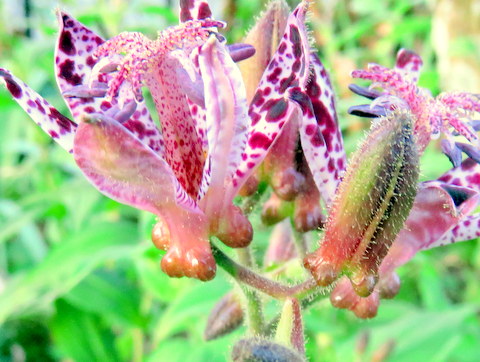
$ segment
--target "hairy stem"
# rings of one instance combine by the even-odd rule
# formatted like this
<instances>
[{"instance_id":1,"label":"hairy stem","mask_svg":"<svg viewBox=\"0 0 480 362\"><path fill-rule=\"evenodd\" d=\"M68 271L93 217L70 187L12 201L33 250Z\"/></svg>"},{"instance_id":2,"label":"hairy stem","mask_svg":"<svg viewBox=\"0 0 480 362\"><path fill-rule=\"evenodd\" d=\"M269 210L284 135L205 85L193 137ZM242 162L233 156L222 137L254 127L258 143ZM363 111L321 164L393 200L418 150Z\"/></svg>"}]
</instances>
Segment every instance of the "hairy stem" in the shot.
<instances>
[{"instance_id":1,"label":"hairy stem","mask_svg":"<svg viewBox=\"0 0 480 362\"><path fill-rule=\"evenodd\" d=\"M312 290L317 288L317 285L313 277L304 282L293 286L289 286L270 280L235 262L216 246L212 242L212 249L217 264L229 274L238 282L249 286L277 299L284 299L288 297L302 298Z\"/></svg>"}]
</instances>

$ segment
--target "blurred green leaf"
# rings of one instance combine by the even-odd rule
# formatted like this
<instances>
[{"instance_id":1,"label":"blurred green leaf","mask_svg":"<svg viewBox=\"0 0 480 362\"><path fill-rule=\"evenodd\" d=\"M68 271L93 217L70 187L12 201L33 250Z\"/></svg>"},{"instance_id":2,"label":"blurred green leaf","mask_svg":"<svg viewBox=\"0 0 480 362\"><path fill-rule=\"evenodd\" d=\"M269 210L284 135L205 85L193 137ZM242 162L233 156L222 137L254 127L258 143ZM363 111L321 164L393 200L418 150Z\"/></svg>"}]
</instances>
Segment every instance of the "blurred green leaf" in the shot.
<instances>
[{"instance_id":1,"label":"blurred green leaf","mask_svg":"<svg viewBox=\"0 0 480 362\"><path fill-rule=\"evenodd\" d=\"M124 221L115 223L105 222L93 222L87 226L83 232L73 235L55 248L50 253L43 261L24 274L11 279L0 296L0 323L6 319L16 314L23 313L42 307L57 297L67 292L87 276L96 266L105 261L133 255L138 248L138 231L135 224Z\"/></svg>"}]
</instances>

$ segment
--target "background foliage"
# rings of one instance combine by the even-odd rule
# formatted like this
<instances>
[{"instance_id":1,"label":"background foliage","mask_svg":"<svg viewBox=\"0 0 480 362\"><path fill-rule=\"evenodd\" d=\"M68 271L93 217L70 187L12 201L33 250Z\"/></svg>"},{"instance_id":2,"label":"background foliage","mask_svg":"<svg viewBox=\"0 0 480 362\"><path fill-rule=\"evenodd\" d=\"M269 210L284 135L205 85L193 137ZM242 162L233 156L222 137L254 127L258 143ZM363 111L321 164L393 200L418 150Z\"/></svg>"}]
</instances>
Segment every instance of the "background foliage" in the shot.
<instances>
[{"instance_id":1,"label":"background foliage","mask_svg":"<svg viewBox=\"0 0 480 362\"><path fill-rule=\"evenodd\" d=\"M149 236L155 217L104 198L85 181L69 155L55 145L20 109L2 89L0 98L0 361L38 360L113 361L225 361L233 342L243 334L243 328L230 335L208 343L203 342L203 331L209 310L231 287L223 271L211 282L167 278L160 270L159 263L162 252L152 247ZM423 253L401 269L402 288L396 299L382 302L377 318L367 321L359 320L350 312L331 308L327 298L306 314L307 349L310 361L380 361L387 358L392 361L478 361L480 334L480 243L473 241ZM354 148L369 123L345 114L348 106L358 102L347 90L350 71L371 61L390 66L399 47L412 48L422 55L426 64L420 83L438 93L442 78L437 69L437 59L430 40L435 3L424 0L377 1L371 0L329 1L320 1L311 19L311 29L323 60L331 71L338 93L341 124L349 152ZM66 114L67 110L58 94L53 76L52 65L56 28L53 7L59 5L105 36L110 37L123 30L142 31L154 38L157 30L176 22L176 8L162 0L27 1L29 17L25 17L24 1L4 0L0 4L0 66L10 69ZM261 1L213 1L217 18L229 20L230 40L239 41L263 6ZM422 160L422 179L433 179L449 168L448 162L433 145ZM254 245L260 250L266 245L269 229L257 224ZM463 41L455 48L468 53L471 43Z\"/></svg>"}]
</instances>

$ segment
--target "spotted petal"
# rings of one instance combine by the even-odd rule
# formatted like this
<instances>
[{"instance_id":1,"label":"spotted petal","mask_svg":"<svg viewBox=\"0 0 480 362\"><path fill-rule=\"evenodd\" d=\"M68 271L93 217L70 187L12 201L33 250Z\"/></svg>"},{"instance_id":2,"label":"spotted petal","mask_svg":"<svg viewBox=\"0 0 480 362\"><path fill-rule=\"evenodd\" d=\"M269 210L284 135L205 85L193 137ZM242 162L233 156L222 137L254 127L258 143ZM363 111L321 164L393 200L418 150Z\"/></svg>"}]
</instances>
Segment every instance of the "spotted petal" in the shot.
<instances>
[{"instance_id":1,"label":"spotted petal","mask_svg":"<svg viewBox=\"0 0 480 362\"><path fill-rule=\"evenodd\" d=\"M211 175L210 192L216 195L219 200L223 200L226 196L222 194L227 181L229 183L233 174L241 160L241 153L245 147L248 121L245 87L239 70L229 55L225 47L213 35L202 48L199 58L200 69L204 80L207 128L209 155L211 162Z\"/></svg>"},{"instance_id":2,"label":"spotted petal","mask_svg":"<svg viewBox=\"0 0 480 362\"><path fill-rule=\"evenodd\" d=\"M323 65L316 55L311 53L311 62L313 70L305 92L296 92L292 96L301 106L303 113L302 122L300 126L300 134L304 153L316 184L321 193L322 197L327 205L333 200L338 184L346 166L346 158L341 133L338 124L333 91L329 78Z\"/></svg>"},{"instance_id":3,"label":"spotted petal","mask_svg":"<svg viewBox=\"0 0 480 362\"><path fill-rule=\"evenodd\" d=\"M198 210L196 204L181 187L168 164L124 127L113 119L100 115L94 114L90 120L81 123L75 136L74 147L74 159L86 177L96 188L109 197L123 203L157 214L161 214L165 208L180 206L193 211Z\"/></svg>"},{"instance_id":4,"label":"spotted petal","mask_svg":"<svg viewBox=\"0 0 480 362\"><path fill-rule=\"evenodd\" d=\"M436 246L443 235L460 222L471 212L475 209L479 201L479 197L478 193L468 188L446 184L438 181L424 182L420 187L411 211L403 229L400 233L389 251L380 268L380 273L385 273L393 271L397 267L402 265L412 258L419 250L426 249Z\"/></svg>"},{"instance_id":5,"label":"spotted petal","mask_svg":"<svg viewBox=\"0 0 480 362\"><path fill-rule=\"evenodd\" d=\"M77 125L68 118L64 116L37 93L30 88L23 82L14 76L6 69L0 68L0 78L6 86L7 89L18 103L43 130L48 134L64 149L71 153L73 148L73 139Z\"/></svg>"},{"instance_id":6,"label":"spotted petal","mask_svg":"<svg viewBox=\"0 0 480 362\"><path fill-rule=\"evenodd\" d=\"M55 52L55 72L58 85L62 93L68 95L65 100L75 120L79 119L83 114L104 113L115 108L118 102L115 98L111 101L104 99L110 74L96 74L93 79L92 71L98 61L94 56L95 50L105 42L102 38L65 12L58 11L57 15L60 29ZM162 136L152 119L145 103L140 103L121 123L148 146L161 155L163 154L163 141Z\"/></svg>"},{"instance_id":7,"label":"spotted petal","mask_svg":"<svg viewBox=\"0 0 480 362\"><path fill-rule=\"evenodd\" d=\"M233 181L235 187L241 186L252 173L254 169L265 157L269 149L287 121L297 112L295 104L288 100L288 89L296 87L305 87L309 76L309 56L310 50L304 22L309 3L303 0L288 18L285 32L274 55L262 77L256 93L252 100L249 110L251 122L246 149L242 157L243 161L239 166Z\"/></svg>"}]
</instances>

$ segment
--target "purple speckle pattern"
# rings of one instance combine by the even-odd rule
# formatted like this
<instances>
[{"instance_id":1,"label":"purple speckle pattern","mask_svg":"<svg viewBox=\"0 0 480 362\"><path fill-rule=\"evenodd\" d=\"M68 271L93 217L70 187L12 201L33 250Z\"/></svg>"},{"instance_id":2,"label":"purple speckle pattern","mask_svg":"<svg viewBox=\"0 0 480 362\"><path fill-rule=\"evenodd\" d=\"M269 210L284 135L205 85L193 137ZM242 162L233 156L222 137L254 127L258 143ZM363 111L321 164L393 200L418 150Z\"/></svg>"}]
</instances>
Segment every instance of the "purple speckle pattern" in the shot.
<instances>
[{"instance_id":1,"label":"purple speckle pattern","mask_svg":"<svg viewBox=\"0 0 480 362\"><path fill-rule=\"evenodd\" d=\"M55 55L55 67L57 83L62 93L69 91L75 86L83 85L87 86L96 82L104 84L110 80L111 76L107 74L98 74L92 79L92 69L98 63L93 55L96 49L105 42L102 38L69 15L63 12L58 12L59 34ZM140 103L132 116L122 124L140 139L144 143L158 153L163 155L163 144L162 135L151 118L145 103ZM70 109L75 120L79 119L83 114L104 113L119 104L116 97L109 101L102 97L70 97L65 100Z\"/></svg>"},{"instance_id":2,"label":"purple speckle pattern","mask_svg":"<svg viewBox=\"0 0 480 362\"><path fill-rule=\"evenodd\" d=\"M240 71L229 55L226 47L212 36L202 47L199 56L199 63L205 89L206 121L208 143L209 163L211 170L211 187L216 187L219 192L213 192L212 197L218 200L226 198L220 193L225 186L230 184L236 170L242 159L242 152L245 148L248 124L246 94L244 83Z\"/></svg>"},{"instance_id":3,"label":"purple speckle pattern","mask_svg":"<svg viewBox=\"0 0 480 362\"><path fill-rule=\"evenodd\" d=\"M317 187L320 191L323 199L328 206L333 199L337 188L346 167L346 157L341 132L339 128L332 85L325 69L317 55L311 53L311 66L312 72L304 95L299 97L297 102L301 105L303 116L300 131L303 150Z\"/></svg>"},{"instance_id":4,"label":"purple speckle pattern","mask_svg":"<svg viewBox=\"0 0 480 362\"><path fill-rule=\"evenodd\" d=\"M7 90L11 93L15 100L44 131L48 134L64 149L71 153L73 148L73 138L77 125L62 114L37 93L31 89L23 82L11 74L8 70L0 68L0 78L6 86Z\"/></svg>"},{"instance_id":5,"label":"purple speckle pattern","mask_svg":"<svg viewBox=\"0 0 480 362\"><path fill-rule=\"evenodd\" d=\"M233 182L234 187L239 188L252 173L255 167L263 160L272 144L281 131L284 125L297 110L297 106L288 99L288 89L298 87L304 87L309 77L309 44L304 22L308 6L308 2L301 2L288 18L284 34L274 55L263 75L256 92L251 102L248 113L251 121L246 148L242 156L242 161L237 170Z\"/></svg>"}]
</instances>

